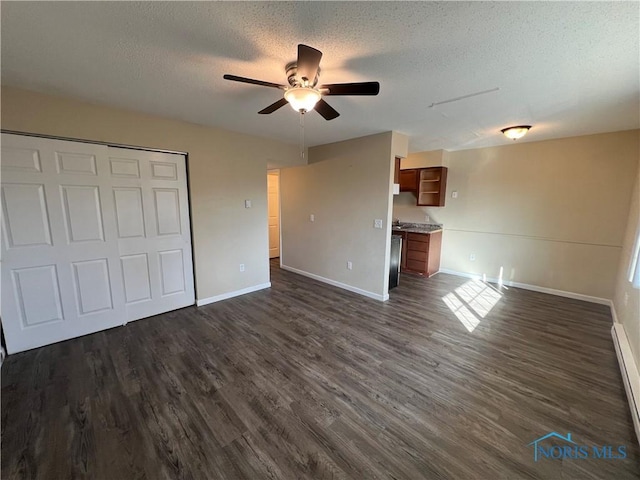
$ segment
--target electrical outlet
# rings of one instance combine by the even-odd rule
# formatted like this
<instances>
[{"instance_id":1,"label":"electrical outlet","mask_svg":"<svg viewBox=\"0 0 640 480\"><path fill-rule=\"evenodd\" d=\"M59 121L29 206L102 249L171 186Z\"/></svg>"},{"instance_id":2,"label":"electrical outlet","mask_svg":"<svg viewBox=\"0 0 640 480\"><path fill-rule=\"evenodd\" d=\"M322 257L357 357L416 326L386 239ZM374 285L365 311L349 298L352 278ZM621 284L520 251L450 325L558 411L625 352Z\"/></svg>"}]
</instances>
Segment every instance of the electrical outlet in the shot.
<instances>
[{"instance_id":1,"label":"electrical outlet","mask_svg":"<svg viewBox=\"0 0 640 480\"><path fill-rule=\"evenodd\" d=\"M383 220L381 219L375 219L374 222L374 228L381 229L383 228Z\"/></svg>"},{"instance_id":2,"label":"electrical outlet","mask_svg":"<svg viewBox=\"0 0 640 480\"><path fill-rule=\"evenodd\" d=\"M347 268L348 270L352 270L353 269L353 265L351 261L347 261Z\"/></svg>"},{"instance_id":3,"label":"electrical outlet","mask_svg":"<svg viewBox=\"0 0 640 480\"><path fill-rule=\"evenodd\" d=\"M430 217L429 215L425 215L425 222L428 223L430 222Z\"/></svg>"},{"instance_id":4,"label":"electrical outlet","mask_svg":"<svg viewBox=\"0 0 640 480\"><path fill-rule=\"evenodd\" d=\"M473 254L470 254L469 259L471 261L475 261L476 259L476 258L475 254L471 253Z\"/></svg>"},{"instance_id":5,"label":"electrical outlet","mask_svg":"<svg viewBox=\"0 0 640 480\"><path fill-rule=\"evenodd\" d=\"M453 191L451 196L453 197L451 198L458 198L458 193L457 191Z\"/></svg>"},{"instance_id":6,"label":"electrical outlet","mask_svg":"<svg viewBox=\"0 0 640 480\"><path fill-rule=\"evenodd\" d=\"M315 216L314 214L310 214L309 218L310 222L314 222L315 220Z\"/></svg>"},{"instance_id":7,"label":"electrical outlet","mask_svg":"<svg viewBox=\"0 0 640 480\"><path fill-rule=\"evenodd\" d=\"M252 201L250 200L245 200L245 208L250 209L248 208L252 208Z\"/></svg>"},{"instance_id":8,"label":"electrical outlet","mask_svg":"<svg viewBox=\"0 0 640 480\"><path fill-rule=\"evenodd\" d=\"M240 272L244 272L245 270L245 264L240 264L239 267Z\"/></svg>"},{"instance_id":9,"label":"electrical outlet","mask_svg":"<svg viewBox=\"0 0 640 480\"><path fill-rule=\"evenodd\" d=\"M623 303L625 307L627 306L629 298L629 296L628 292L625 292L623 300Z\"/></svg>"}]
</instances>

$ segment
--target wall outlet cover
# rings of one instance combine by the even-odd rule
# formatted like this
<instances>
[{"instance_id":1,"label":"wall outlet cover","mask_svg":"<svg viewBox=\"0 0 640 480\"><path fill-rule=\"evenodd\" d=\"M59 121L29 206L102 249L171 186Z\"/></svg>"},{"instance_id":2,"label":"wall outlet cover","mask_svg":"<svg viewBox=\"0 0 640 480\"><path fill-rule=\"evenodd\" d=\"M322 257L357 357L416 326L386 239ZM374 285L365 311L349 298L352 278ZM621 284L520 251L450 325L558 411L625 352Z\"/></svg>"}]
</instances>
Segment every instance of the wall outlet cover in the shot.
<instances>
[{"instance_id":1,"label":"wall outlet cover","mask_svg":"<svg viewBox=\"0 0 640 480\"><path fill-rule=\"evenodd\" d=\"M247 208L247 209L252 207L252 201L250 200L245 200L245 208Z\"/></svg>"},{"instance_id":2,"label":"wall outlet cover","mask_svg":"<svg viewBox=\"0 0 640 480\"><path fill-rule=\"evenodd\" d=\"M383 220L381 219L375 219L374 222L374 228L382 229L383 227Z\"/></svg>"},{"instance_id":3,"label":"wall outlet cover","mask_svg":"<svg viewBox=\"0 0 640 480\"><path fill-rule=\"evenodd\" d=\"M309 218L310 222L314 222L315 220L315 216L314 214L310 214Z\"/></svg>"},{"instance_id":4,"label":"wall outlet cover","mask_svg":"<svg viewBox=\"0 0 640 480\"><path fill-rule=\"evenodd\" d=\"M240 264L239 267L240 272L244 272L245 270L245 264Z\"/></svg>"}]
</instances>

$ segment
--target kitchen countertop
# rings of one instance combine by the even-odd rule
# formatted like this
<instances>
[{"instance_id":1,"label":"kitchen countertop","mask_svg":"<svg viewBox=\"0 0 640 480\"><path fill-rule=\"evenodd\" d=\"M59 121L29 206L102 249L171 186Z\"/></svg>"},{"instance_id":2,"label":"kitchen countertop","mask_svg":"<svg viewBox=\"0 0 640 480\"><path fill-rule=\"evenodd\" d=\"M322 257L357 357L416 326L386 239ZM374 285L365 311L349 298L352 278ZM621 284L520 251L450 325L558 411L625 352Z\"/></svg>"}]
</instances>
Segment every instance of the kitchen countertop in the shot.
<instances>
[{"instance_id":1,"label":"kitchen countertop","mask_svg":"<svg viewBox=\"0 0 640 480\"><path fill-rule=\"evenodd\" d=\"M392 232L402 232L419 233L423 233L428 234L442 231L442 225L434 224L407 223L402 223L402 222L396 225L392 225Z\"/></svg>"}]
</instances>

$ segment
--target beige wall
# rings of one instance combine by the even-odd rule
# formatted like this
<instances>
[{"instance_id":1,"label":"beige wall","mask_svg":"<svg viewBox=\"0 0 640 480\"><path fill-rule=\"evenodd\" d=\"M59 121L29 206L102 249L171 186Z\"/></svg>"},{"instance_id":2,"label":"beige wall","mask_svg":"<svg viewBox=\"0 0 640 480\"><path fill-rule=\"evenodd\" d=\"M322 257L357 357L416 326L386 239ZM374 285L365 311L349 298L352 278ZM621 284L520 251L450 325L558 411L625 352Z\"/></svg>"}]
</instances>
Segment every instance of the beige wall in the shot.
<instances>
[{"instance_id":1,"label":"beige wall","mask_svg":"<svg viewBox=\"0 0 640 480\"><path fill-rule=\"evenodd\" d=\"M313 275L383 300L387 295L394 156L407 156L407 138L393 132L381 134L310 148L308 166L281 169L280 177L281 199L281 233L282 237L281 260L283 266ZM383 219L383 229L374 229L374 219ZM347 261L353 262L353 270L347 270ZM316 221L309 221L312 213Z\"/></svg>"},{"instance_id":2,"label":"beige wall","mask_svg":"<svg viewBox=\"0 0 640 480\"><path fill-rule=\"evenodd\" d=\"M449 166L449 152L442 150L437 150L421 152L410 153L407 157L402 159L401 164L401 169L405 169L422 168L438 166Z\"/></svg>"},{"instance_id":3,"label":"beige wall","mask_svg":"<svg viewBox=\"0 0 640 480\"><path fill-rule=\"evenodd\" d=\"M425 222L425 212L436 222L444 224L442 268L466 273L485 274L491 278L497 278L502 267L504 280L608 299L612 298L638 158L639 131L620 132L452 152L448 152L449 167L446 206L438 208L417 208L413 194L405 193L395 197L393 216L404 221ZM457 200L450 197L453 190L458 192ZM476 260L470 261L469 254L475 254Z\"/></svg>"},{"instance_id":4,"label":"beige wall","mask_svg":"<svg viewBox=\"0 0 640 480\"><path fill-rule=\"evenodd\" d=\"M3 129L153 148L188 152L191 213L193 228L194 261L197 298L200 300L263 284L269 282L267 217L267 164L292 165L300 161L298 148L270 140L143 114L2 86L1 122ZM244 199L252 199L253 209L244 209ZM246 272L239 272L239 263L246 264Z\"/></svg>"},{"instance_id":5,"label":"beige wall","mask_svg":"<svg viewBox=\"0 0 640 480\"><path fill-rule=\"evenodd\" d=\"M630 208L616 282L615 294L613 300L618 322L623 324L637 366L640 371L640 289L634 288L628 280L629 270L633 248L640 229L640 160ZM640 150L637 155L640 159Z\"/></svg>"}]
</instances>

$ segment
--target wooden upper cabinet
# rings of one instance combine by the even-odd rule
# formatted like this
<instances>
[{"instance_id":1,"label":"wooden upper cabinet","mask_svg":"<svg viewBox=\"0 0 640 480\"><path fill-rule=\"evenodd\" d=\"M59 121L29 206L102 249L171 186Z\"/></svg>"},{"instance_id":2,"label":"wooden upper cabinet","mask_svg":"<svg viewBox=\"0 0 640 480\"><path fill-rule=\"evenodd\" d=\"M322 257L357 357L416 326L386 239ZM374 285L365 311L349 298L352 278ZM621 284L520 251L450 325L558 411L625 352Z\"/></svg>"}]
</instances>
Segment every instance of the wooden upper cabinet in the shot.
<instances>
[{"instance_id":1,"label":"wooden upper cabinet","mask_svg":"<svg viewBox=\"0 0 640 480\"><path fill-rule=\"evenodd\" d=\"M394 176L394 184L398 184L399 182L400 172L401 158L399 157L395 157Z\"/></svg>"},{"instance_id":2,"label":"wooden upper cabinet","mask_svg":"<svg viewBox=\"0 0 640 480\"><path fill-rule=\"evenodd\" d=\"M399 175L400 192L417 192L418 182L418 169L409 169L407 170L400 170Z\"/></svg>"},{"instance_id":3,"label":"wooden upper cabinet","mask_svg":"<svg viewBox=\"0 0 640 480\"><path fill-rule=\"evenodd\" d=\"M429 168L419 169L417 176L417 206L444 206L446 197L446 187L447 173L448 169L445 167L433 167ZM402 192L402 185L400 189Z\"/></svg>"}]
</instances>

